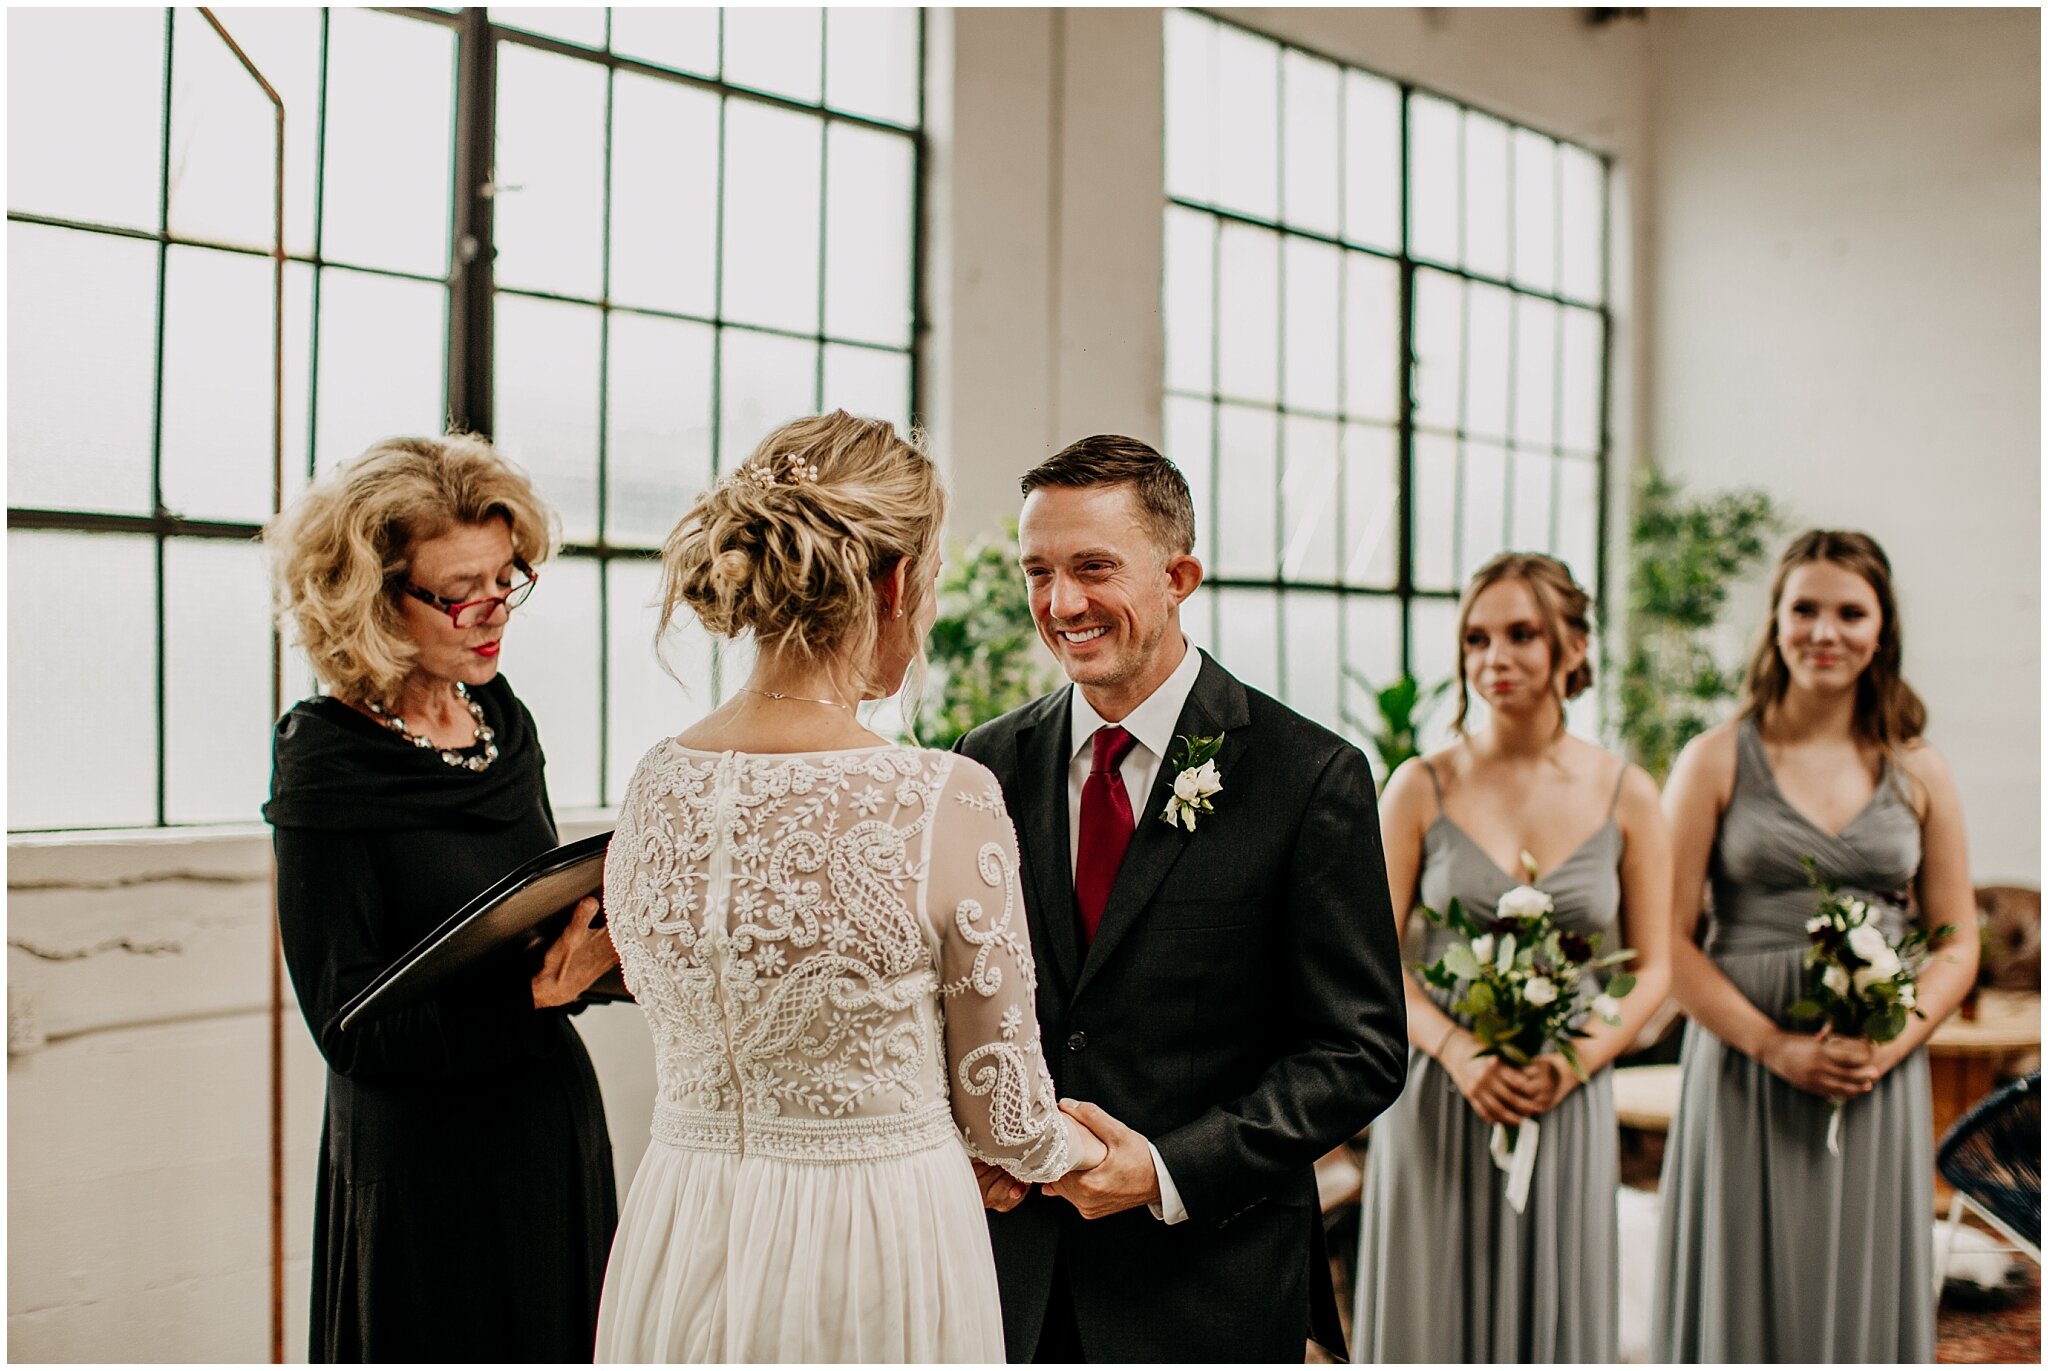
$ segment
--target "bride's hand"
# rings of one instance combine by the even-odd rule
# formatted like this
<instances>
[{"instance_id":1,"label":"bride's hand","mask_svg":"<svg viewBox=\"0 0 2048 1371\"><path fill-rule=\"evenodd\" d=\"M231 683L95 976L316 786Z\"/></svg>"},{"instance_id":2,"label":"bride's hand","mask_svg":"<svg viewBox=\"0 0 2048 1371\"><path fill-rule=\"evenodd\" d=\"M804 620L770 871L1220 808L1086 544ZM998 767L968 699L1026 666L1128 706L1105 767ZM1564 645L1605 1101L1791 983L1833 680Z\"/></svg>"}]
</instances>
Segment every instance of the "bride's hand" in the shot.
<instances>
[{"instance_id":1,"label":"bride's hand","mask_svg":"<svg viewBox=\"0 0 2048 1371\"><path fill-rule=\"evenodd\" d=\"M1069 1112L1066 1117L1070 1132L1070 1141L1075 1162L1069 1173L1088 1171L1100 1166L1108 1157L1108 1146Z\"/></svg>"}]
</instances>

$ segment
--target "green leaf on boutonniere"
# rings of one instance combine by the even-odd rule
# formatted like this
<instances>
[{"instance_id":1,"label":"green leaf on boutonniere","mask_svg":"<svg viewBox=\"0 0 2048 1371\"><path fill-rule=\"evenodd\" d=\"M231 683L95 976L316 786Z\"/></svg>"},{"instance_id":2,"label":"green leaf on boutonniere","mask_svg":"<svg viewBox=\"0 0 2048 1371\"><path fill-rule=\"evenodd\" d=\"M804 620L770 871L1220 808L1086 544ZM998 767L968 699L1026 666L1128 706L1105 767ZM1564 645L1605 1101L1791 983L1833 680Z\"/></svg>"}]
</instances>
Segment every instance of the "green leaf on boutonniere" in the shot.
<instances>
[{"instance_id":1,"label":"green leaf on boutonniere","mask_svg":"<svg viewBox=\"0 0 2048 1371\"><path fill-rule=\"evenodd\" d=\"M1200 766L1215 757L1220 751L1225 735L1219 734L1214 736L1194 735L1182 735L1177 738L1171 765L1178 771Z\"/></svg>"}]
</instances>

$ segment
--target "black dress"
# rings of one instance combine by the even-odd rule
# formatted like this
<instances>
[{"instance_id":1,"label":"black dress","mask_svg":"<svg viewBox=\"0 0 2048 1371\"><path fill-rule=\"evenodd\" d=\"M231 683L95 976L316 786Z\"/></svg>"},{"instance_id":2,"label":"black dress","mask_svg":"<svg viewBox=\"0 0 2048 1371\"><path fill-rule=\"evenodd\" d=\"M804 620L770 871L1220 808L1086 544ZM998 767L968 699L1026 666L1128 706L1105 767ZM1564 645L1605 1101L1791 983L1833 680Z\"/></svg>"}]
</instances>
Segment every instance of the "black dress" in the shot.
<instances>
[{"instance_id":1,"label":"black dress","mask_svg":"<svg viewBox=\"0 0 2048 1371\"><path fill-rule=\"evenodd\" d=\"M314 1228L310 1359L317 1361L588 1361L617 1206L612 1157L596 1075L566 1012L532 1008L530 955L483 966L429 1001L342 1033L335 1021L341 1007L398 956L503 873L557 842L533 720L501 678L473 691L497 736L501 756L483 773L456 769L330 697L298 703L276 727L272 798L264 813L275 829L280 937L300 1005L329 1068Z\"/></svg>"}]
</instances>

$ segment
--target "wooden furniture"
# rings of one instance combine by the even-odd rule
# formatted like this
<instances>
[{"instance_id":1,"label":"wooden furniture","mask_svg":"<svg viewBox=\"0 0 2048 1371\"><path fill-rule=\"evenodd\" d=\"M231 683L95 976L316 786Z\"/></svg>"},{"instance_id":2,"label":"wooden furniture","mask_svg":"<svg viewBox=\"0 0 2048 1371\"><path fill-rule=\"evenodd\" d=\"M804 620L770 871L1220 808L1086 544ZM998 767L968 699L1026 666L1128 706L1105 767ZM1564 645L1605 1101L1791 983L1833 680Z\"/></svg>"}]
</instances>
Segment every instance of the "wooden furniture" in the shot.
<instances>
[{"instance_id":1,"label":"wooden furniture","mask_svg":"<svg viewBox=\"0 0 2048 1371\"><path fill-rule=\"evenodd\" d=\"M1681 1067L1673 1064L1618 1068L1613 1072L1612 1085L1617 1123L1620 1127L1660 1133L1667 1131L1678 1102Z\"/></svg>"},{"instance_id":2,"label":"wooden furniture","mask_svg":"<svg viewBox=\"0 0 2048 1371\"><path fill-rule=\"evenodd\" d=\"M1958 1118L1992 1091L2026 1056L2038 1056L2041 1040L2041 1002L2039 994L1988 989L1980 991L1975 1018L1967 1019L1960 1013L1951 1016L1936 1029L1927 1042L1933 1097L1933 1125L1939 1139Z\"/></svg>"}]
</instances>

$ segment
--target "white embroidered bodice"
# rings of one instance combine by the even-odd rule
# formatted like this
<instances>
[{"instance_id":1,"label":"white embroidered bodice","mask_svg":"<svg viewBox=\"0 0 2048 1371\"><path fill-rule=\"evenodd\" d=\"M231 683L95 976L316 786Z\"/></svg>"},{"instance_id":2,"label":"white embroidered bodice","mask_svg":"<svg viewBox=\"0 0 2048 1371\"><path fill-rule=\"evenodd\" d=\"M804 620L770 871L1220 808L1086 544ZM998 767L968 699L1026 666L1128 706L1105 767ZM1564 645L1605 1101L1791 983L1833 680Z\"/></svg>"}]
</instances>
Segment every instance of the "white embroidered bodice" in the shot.
<instances>
[{"instance_id":1,"label":"white embroidered bodice","mask_svg":"<svg viewBox=\"0 0 2048 1371\"><path fill-rule=\"evenodd\" d=\"M630 782L604 868L607 919L627 983L644 1012L656 1043L658 1082L652 1135L675 1146L819 1162L905 1155L959 1133L971 1154L1032 1182L1057 1178L1070 1166L1068 1137L1039 1045L1034 969L1019 889L1017 841L992 773L955 753L890 746L838 752L777 755L696 752L665 739L644 757Z\"/></svg>"}]
</instances>

